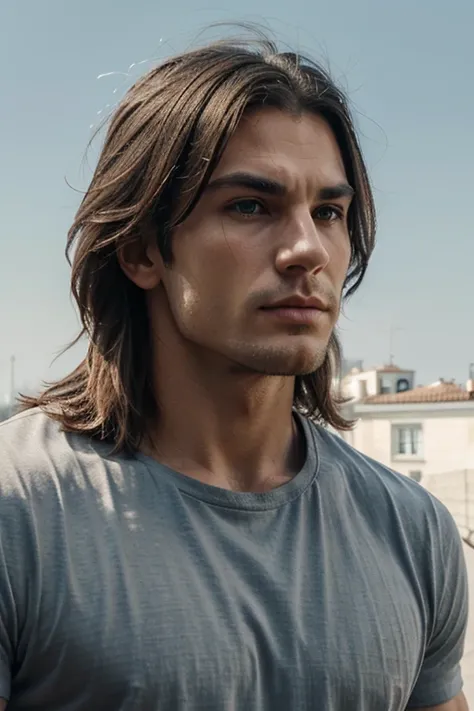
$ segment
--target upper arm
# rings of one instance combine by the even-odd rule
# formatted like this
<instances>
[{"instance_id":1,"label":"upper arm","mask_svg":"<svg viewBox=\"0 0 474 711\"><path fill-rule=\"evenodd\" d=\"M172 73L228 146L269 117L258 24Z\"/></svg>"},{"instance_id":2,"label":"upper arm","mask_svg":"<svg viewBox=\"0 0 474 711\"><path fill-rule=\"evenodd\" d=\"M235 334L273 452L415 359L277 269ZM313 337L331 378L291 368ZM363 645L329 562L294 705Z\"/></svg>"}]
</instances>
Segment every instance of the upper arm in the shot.
<instances>
[{"instance_id":1,"label":"upper arm","mask_svg":"<svg viewBox=\"0 0 474 711\"><path fill-rule=\"evenodd\" d=\"M460 693L459 695L447 702L436 706L424 707L423 711L469 711L467 701L463 693Z\"/></svg>"},{"instance_id":2,"label":"upper arm","mask_svg":"<svg viewBox=\"0 0 474 711\"><path fill-rule=\"evenodd\" d=\"M0 711L4 709L7 703L4 698L9 698L11 687L11 670L14 654L14 638L16 630L16 615L14 594L10 578L6 564L6 559L8 555L5 550L8 546L8 542L3 534L3 530L0 530Z\"/></svg>"},{"instance_id":3,"label":"upper arm","mask_svg":"<svg viewBox=\"0 0 474 711\"><path fill-rule=\"evenodd\" d=\"M460 665L464 650L464 640L467 627L468 600L467 573L462 541L454 521L444 506L437 502L432 531L428 537L430 549L429 553L431 571L426 571L426 580L421 581L430 586L426 598L430 600L431 616L429 632L420 670L408 704L408 709L439 709L439 711L466 711L467 707L462 691L462 681Z\"/></svg>"}]
</instances>

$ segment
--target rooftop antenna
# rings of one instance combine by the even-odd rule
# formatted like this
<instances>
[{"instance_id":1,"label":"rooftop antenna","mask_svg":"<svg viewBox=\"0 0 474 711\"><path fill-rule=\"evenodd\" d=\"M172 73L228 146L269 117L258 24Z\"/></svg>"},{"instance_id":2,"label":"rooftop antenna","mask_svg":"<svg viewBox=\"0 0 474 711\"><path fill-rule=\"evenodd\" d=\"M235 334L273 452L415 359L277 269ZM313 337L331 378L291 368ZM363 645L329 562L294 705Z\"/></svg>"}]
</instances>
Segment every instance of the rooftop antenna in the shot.
<instances>
[{"instance_id":1,"label":"rooftop antenna","mask_svg":"<svg viewBox=\"0 0 474 711\"><path fill-rule=\"evenodd\" d=\"M10 404L9 402L10 408L10 416L13 415L14 409L14 405L16 397L15 376L15 372L16 358L13 354L10 359Z\"/></svg>"},{"instance_id":2,"label":"rooftop antenna","mask_svg":"<svg viewBox=\"0 0 474 711\"><path fill-rule=\"evenodd\" d=\"M389 330L389 365L392 366L394 365L394 347L395 335L396 333L404 330L403 328L395 326L394 327L392 323Z\"/></svg>"}]
</instances>

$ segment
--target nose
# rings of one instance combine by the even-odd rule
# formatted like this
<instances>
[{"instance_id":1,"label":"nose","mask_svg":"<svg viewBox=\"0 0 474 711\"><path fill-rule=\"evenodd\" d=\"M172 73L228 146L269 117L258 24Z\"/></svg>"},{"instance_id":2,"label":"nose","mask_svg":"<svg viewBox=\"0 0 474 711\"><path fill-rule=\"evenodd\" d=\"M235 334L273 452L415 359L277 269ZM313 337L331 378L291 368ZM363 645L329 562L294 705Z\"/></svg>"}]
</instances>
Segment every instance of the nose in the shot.
<instances>
[{"instance_id":1,"label":"nose","mask_svg":"<svg viewBox=\"0 0 474 711\"><path fill-rule=\"evenodd\" d=\"M323 270L329 262L329 254L324 245L313 218L308 211L288 221L283 228L284 235L281 241L276 260L276 268L281 273L301 271L316 274Z\"/></svg>"}]
</instances>

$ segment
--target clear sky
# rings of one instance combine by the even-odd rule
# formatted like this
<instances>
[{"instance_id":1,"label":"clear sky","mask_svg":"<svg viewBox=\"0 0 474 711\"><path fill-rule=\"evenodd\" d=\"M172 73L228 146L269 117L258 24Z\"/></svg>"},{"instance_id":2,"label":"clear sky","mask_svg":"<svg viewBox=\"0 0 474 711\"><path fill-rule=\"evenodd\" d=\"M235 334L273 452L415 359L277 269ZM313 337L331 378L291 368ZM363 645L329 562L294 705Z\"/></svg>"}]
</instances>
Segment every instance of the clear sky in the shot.
<instances>
[{"instance_id":1,"label":"clear sky","mask_svg":"<svg viewBox=\"0 0 474 711\"><path fill-rule=\"evenodd\" d=\"M474 354L473 294L474 240L473 217L474 189L474 2L465 0L223 0L214 4L193 0L4 0L0 4L0 186L0 400L9 390L9 358L15 353L17 386L34 387L43 379L53 379L74 366L83 352L83 345L51 364L55 355L76 333L77 321L69 296L69 269L64 256L65 238L80 196L66 184L85 188L96 153L92 149L88 166L82 162L92 129L138 75L161 58L190 46L201 30L214 21L250 21L266 23L282 41L325 62L351 98L373 182L379 215L378 245L365 284L346 307L340 326L347 357L362 358L367 366L388 361L390 325L394 330L394 356L399 366L415 368L422 384L444 377L464 381ZM123 72L140 60L152 60L131 70L129 79L119 75L96 79L103 72Z\"/></svg>"}]
</instances>

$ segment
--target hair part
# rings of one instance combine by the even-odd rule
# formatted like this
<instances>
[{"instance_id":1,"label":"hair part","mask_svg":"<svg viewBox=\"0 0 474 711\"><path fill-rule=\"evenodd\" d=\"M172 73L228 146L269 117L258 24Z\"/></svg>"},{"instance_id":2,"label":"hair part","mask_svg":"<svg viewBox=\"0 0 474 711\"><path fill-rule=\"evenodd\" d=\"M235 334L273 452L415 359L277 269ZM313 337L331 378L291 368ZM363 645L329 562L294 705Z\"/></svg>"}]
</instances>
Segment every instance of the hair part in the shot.
<instances>
[{"instance_id":1,"label":"hair part","mask_svg":"<svg viewBox=\"0 0 474 711\"><path fill-rule=\"evenodd\" d=\"M82 433L111 443L115 452L135 453L148 431L150 423L160 414L151 383L151 338L144 292L128 279L118 263L117 252L128 245L145 246L155 239L166 264L173 265L172 232L193 211L228 142L245 114L268 106L299 115L308 111L322 116L331 127L338 142L348 179L356 193L347 218L351 242L351 260L343 291L346 298L356 290L364 277L375 240L375 212L369 180L346 98L321 66L293 52L279 53L275 42L261 36L257 42L221 41L172 58L145 74L128 92L112 117L94 175L69 231L66 252L72 264L71 288L81 316L82 330L75 342L84 334L88 339L87 356L71 374L47 387L36 397L21 397L22 408L40 407L58 421L65 431ZM341 352L337 335L333 332L325 360L315 373L296 377L294 405L303 414L342 431L353 426L341 413L342 399L333 391L333 380L340 370Z\"/></svg>"}]
</instances>

